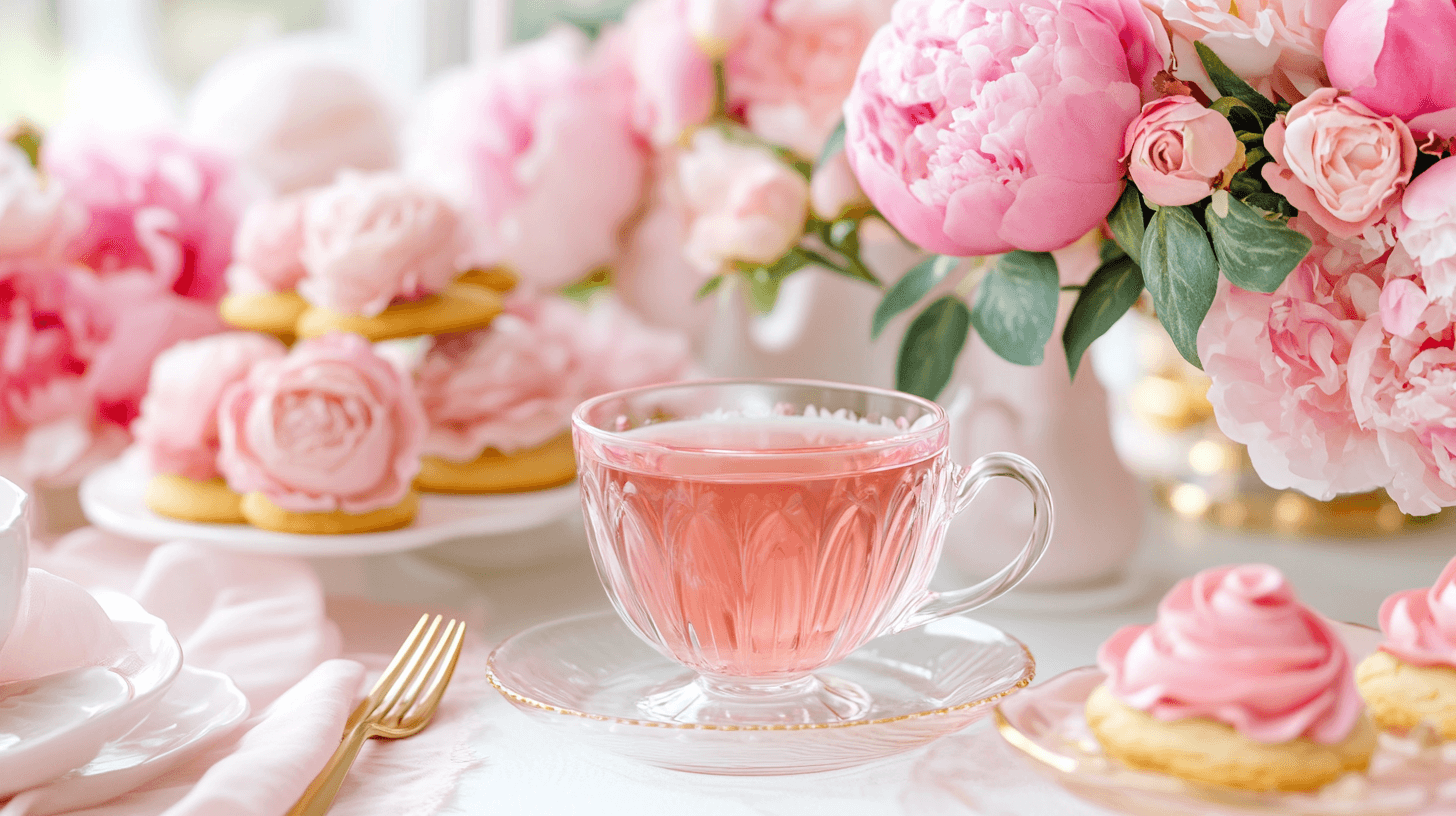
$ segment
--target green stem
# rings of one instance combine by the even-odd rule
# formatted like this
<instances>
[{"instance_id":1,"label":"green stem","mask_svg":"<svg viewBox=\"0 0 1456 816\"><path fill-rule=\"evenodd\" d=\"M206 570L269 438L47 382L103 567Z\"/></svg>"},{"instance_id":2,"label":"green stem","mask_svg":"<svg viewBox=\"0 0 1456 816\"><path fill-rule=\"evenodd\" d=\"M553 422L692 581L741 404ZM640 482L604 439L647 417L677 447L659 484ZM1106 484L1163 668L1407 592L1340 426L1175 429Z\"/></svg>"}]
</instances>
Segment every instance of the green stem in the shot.
<instances>
[{"instance_id":1,"label":"green stem","mask_svg":"<svg viewBox=\"0 0 1456 816\"><path fill-rule=\"evenodd\" d=\"M728 101L727 82L725 61L720 58L713 61L714 87L714 118L721 119L728 119Z\"/></svg>"}]
</instances>

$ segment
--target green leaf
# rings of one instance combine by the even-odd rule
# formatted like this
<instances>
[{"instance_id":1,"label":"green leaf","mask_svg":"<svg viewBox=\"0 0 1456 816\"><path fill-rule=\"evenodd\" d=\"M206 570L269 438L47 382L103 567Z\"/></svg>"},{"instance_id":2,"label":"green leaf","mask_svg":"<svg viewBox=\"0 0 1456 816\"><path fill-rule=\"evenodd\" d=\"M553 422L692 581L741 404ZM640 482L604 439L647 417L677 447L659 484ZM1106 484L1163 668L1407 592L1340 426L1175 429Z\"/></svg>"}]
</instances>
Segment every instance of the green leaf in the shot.
<instances>
[{"instance_id":1,"label":"green leaf","mask_svg":"<svg viewBox=\"0 0 1456 816\"><path fill-rule=\"evenodd\" d=\"M911 307L934 288L960 262L959 258L949 256L933 255L916 264L888 290L875 311L872 322L871 338L878 338L890 320Z\"/></svg>"},{"instance_id":2,"label":"green leaf","mask_svg":"<svg viewBox=\"0 0 1456 816\"><path fill-rule=\"evenodd\" d=\"M1265 124L1272 123L1277 112L1274 102L1261 94L1227 67L1214 51L1202 42L1194 42L1195 47L1205 69L1216 87L1223 95L1235 97L1253 109Z\"/></svg>"},{"instance_id":3,"label":"green leaf","mask_svg":"<svg viewBox=\"0 0 1456 816\"><path fill-rule=\"evenodd\" d=\"M1290 272L1301 262L1313 245L1309 238L1276 221L1270 221L1261 211L1229 196L1227 216L1220 216L1215 206L1209 206L1205 213L1208 230L1221 270L1230 282L1248 291L1271 293L1276 290Z\"/></svg>"},{"instance_id":4,"label":"green leaf","mask_svg":"<svg viewBox=\"0 0 1456 816\"><path fill-rule=\"evenodd\" d=\"M701 299L706 297L716 291L723 283L725 276L720 274L712 277L696 292L695 299Z\"/></svg>"},{"instance_id":5,"label":"green leaf","mask_svg":"<svg viewBox=\"0 0 1456 816\"><path fill-rule=\"evenodd\" d=\"M747 291L750 304L758 313L769 313L775 306L781 282L794 272L808 265L818 263L817 255L811 255L801 248L795 247L769 267L757 266L744 269L743 273L748 285Z\"/></svg>"},{"instance_id":6,"label":"green leaf","mask_svg":"<svg viewBox=\"0 0 1456 816\"><path fill-rule=\"evenodd\" d=\"M1099 246L1099 258L1101 263L1105 263L1115 260L1119 258L1128 257L1125 251L1114 241L1103 241Z\"/></svg>"},{"instance_id":7,"label":"green leaf","mask_svg":"<svg viewBox=\"0 0 1456 816\"><path fill-rule=\"evenodd\" d=\"M1083 356L1092 343L1106 332L1136 303L1144 288L1142 272L1136 263L1125 255L1101 265L1088 281L1072 310L1063 331L1062 338L1070 375L1074 378Z\"/></svg>"},{"instance_id":8,"label":"green leaf","mask_svg":"<svg viewBox=\"0 0 1456 816\"><path fill-rule=\"evenodd\" d=\"M1217 289L1218 261L1203 229L1187 207L1162 207L1154 215L1144 237L1142 272L1159 318L1173 342L1184 358L1197 367L1202 368L1197 351L1198 330L1212 303Z\"/></svg>"},{"instance_id":9,"label":"green leaf","mask_svg":"<svg viewBox=\"0 0 1456 816\"><path fill-rule=\"evenodd\" d=\"M1117 204L1108 217L1108 224L1115 240L1125 253L1135 261L1140 263L1145 223L1140 193L1133 184L1128 182Z\"/></svg>"},{"instance_id":10,"label":"green leaf","mask_svg":"<svg viewBox=\"0 0 1456 816\"><path fill-rule=\"evenodd\" d=\"M1059 279L1055 259L1048 253L1014 251L1002 256L980 284L971 314L971 322L988 346L1005 360L1022 365L1036 365L1042 362L1046 343L1054 333L1059 293Z\"/></svg>"},{"instance_id":11,"label":"green leaf","mask_svg":"<svg viewBox=\"0 0 1456 816\"><path fill-rule=\"evenodd\" d=\"M846 125L842 118L830 135L820 153L816 166L823 165L837 153L843 150L845 145Z\"/></svg>"},{"instance_id":12,"label":"green leaf","mask_svg":"<svg viewBox=\"0 0 1456 816\"><path fill-rule=\"evenodd\" d=\"M938 397L950 378L956 360L967 338L971 319L969 311L960 299L952 295L947 295L935 301L916 317L909 327L901 346L897 367L896 387L900 390L929 399Z\"/></svg>"}]
</instances>

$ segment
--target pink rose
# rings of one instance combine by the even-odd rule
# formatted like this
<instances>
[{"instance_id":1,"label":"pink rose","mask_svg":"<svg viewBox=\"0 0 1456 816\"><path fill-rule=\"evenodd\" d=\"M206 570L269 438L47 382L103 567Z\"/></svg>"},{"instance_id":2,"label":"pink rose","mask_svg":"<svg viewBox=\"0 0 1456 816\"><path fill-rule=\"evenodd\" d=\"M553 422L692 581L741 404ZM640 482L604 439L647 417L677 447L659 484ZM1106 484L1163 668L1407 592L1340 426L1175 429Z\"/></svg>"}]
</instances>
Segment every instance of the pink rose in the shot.
<instances>
[{"instance_id":1,"label":"pink rose","mask_svg":"<svg viewBox=\"0 0 1456 816\"><path fill-rule=\"evenodd\" d=\"M378 171L394 169L398 156L395 111L366 74L342 58L303 38L290 41L285 38L246 48L221 60L201 78L191 96L187 121L189 135L232 156L267 181L275 193L284 194L333 181L341 170Z\"/></svg>"},{"instance_id":2,"label":"pink rose","mask_svg":"<svg viewBox=\"0 0 1456 816\"><path fill-rule=\"evenodd\" d=\"M686 202L697 213L687 236L686 257L699 271L707 275L718 274L735 261L769 264L784 256L801 238L808 213L809 185L803 176L765 149L728 141L718 130L704 129L696 134L690 151L680 156L679 175Z\"/></svg>"},{"instance_id":3,"label":"pink rose","mask_svg":"<svg viewBox=\"0 0 1456 816\"><path fill-rule=\"evenodd\" d=\"M761 13L750 16L740 28L739 40L726 55L729 107L740 115L751 131L772 144L788 147L806 158L816 157L843 116L843 102L850 92L864 51L875 31L890 20L891 0L766 0Z\"/></svg>"},{"instance_id":4,"label":"pink rose","mask_svg":"<svg viewBox=\"0 0 1456 816\"><path fill-rule=\"evenodd\" d=\"M1401 200L1400 242L1419 266L1426 290L1432 297L1450 299L1456 296L1456 158L1447 158L1438 162L1411 181Z\"/></svg>"},{"instance_id":5,"label":"pink rose","mask_svg":"<svg viewBox=\"0 0 1456 816\"><path fill-rule=\"evenodd\" d=\"M156 358L151 369L148 392L141 405L141 415L131 428L138 445L148 458L152 472L179 475L200 481L220 477L216 459L219 450L218 409L225 388L244 379L256 362L283 359L287 349L274 338L256 333L228 332L174 345Z\"/></svg>"},{"instance_id":6,"label":"pink rose","mask_svg":"<svg viewBox=\"0 0 1456 816\"><path fill-rule=\"evenodd\" d=\"M603 50L626 66L631 86L631 116L634 128L657 147L675 144L688 130L707 121L713 113L715 86L712 63L700 38L719 36L737 38L742 31L726 29L747 23L748 9L757 3L734 0L643 0L630 5L622 25L603 34ZM718 11L732 19L709 20L705 17ZM695 27L722 26L725 30L696 32Z\"/></svg>"},{"instance_id":7,"label":"pink rose","mask_svg":"<svg viewBox=\"0 0 1456 816\"><path fill-rule=\"evenodd\" d=\"M1360 427L1378 437L1390 474L1386 489L1403 513L1425 515L1456 504L1456 351L1452 348L1452 310L1438 302L1431 302L1409 332L1399 336L1388 330L1385 319L1369 320L1362 326L1352 345L1348 366L1349 398ZM1396 277L1386 285L1409 286L1409 279Z\"/></svg>"},{"instance_id":8,"label":"pink rose","mask_svg":"<svg viewBox=\"0 0 1456 816\"><path fill-rule=\"evenodd\" d=\"M86 226L86 212L64 194L59 184L43 184L23 151L11 144L0 141L0 258L57 258L64 247Z\"/></svg>"},{"instance_id":9,"label":"pink rose","mask_svg":"<svg viewBox=\"0 0 1456 816\"><path fill-rule=\"evenodd\" d=\"M1220 95L1202 65L1193 43L1204 42L1231 70L1265 95L1294 103L1328 84L1321 56L1327 28L1345 0L1241 0L1235 4L1218 0L1142 0L1144 6L1159 17L1170 39L1171 51L1177 65L1176 78L1195 83L1212 99Z\"/></svg>"},{"instance_id":10,"label":"pink rose","mask_svg":"<svg viewBox=\"0 0 1456 816\"><path fill-rule=\"evenodd\" d=\"M229 160L165 134L137 137L88 138L58 133L46 141L42 154L43 169L89 212L89 226L68 246L67 255L106 276L127 269L146 270L160 287L186 297L213 302L225 292L224 273L230 261L233 233L248 195Z\"/></svg>"},{"instance_id":11,"label":"pink rose","mask_svg":"<svg viewBox=\"0 0 1456 816\"><path fill-rule=\"evenodd\" d=\"M424 186L393 173L363 174L343 173L334 184L311 193L304 210L302 261L307 273L297 288L309 302L342 313L376 316L396 299L416 299L440 291L462 271L466 244L460 217L448 200Z\"/></svg>"},{"instance_id":12,"label":"pink rose","mask_svg":"<svg viewBox=\"0 0 1456 816\"><path fill-rule=\"evenodd\" d=\"M514 295L507 302L507 310L486 329L436 338L419 370L417 381L430 429L425 449L429 454L461 462L472 461L488 448L507 453L538 446L568 430L571 412L586 395L587 372L581 364L577 340L586 320L581 308L561 298Z\"/></svg>"},{"instance_id":13,"label":"pink rose","mask_svg":"<svg viewBox=\"0 0 1456 816\"><path fill-rule=\"evenodd\" d=\"M1262 175L1272 188L1334 235L1352 237L1378 222L1396 202L1414 170L1416 148L1408 127L1396 117L1379 117L1360 102L1325 87L1295 105L1268 129L1264 142L1275 161L1264 166Z\"/></svg>"},{"instance_id":14,"label":"pink rose","mask_svg":"<svg viewBox=\"0 0 1456 816\"><path fill-rule=\"evenodd\" d=\"M412 383L357 335L333 334L299 343L285 358L255 363L246 379L227 387L219 407L220 445L218 465L232 489L240 493L259 492L287 511L363 513L397 504L405 497L417 472L426 429L424 413Z\"/></svg>"},{"instance_id":15,"label":"pink rose","mask_svg":"<svg viewBox=\"0 0 1456 816\"><path fill-rule=\"evenodd\" d=\"M863 207L868 207L870 203L854 175L844 151L838 151L815 169L810 184L811 209L818 218L831 221L840 218L850 211Z\"/></svg>"},{"instance_id":16,"label":"pink rose","mask_svg":"<svg viewBox=\"0 0 1456 816\"><path fill-rule=\"evenodd\" d=\"M229 291L255 293L293 291L306 273L301 257L304 243L304 216L308 194L294 194L256 203L246 211L234 239L233 263L226 272Z\"/></svg>"},{"instance_id":17,"label":"pink rose","mask_svg":"<svg viewBox=\"0 0 1456 816\"><path fill-rule=\"evenodd\" d=\"M1378 314L1379 269L1356 271L1344 276L1333 276L1308 257L1272 295L1246 292L1223 281L1199 333L1199 353L1212 384L1208 392L1220 429L1230 438L1247 446L1256 472L1271 487L1298 489L1324 501L1340 493L1367 491L1388 482L1391 474L1374 433L1362 428L1347 392L1347 373L1355 339L1367 321Z\"/></svg>"},{"instance_id":18,"label":"pink rose","mask_svg":"<svg viewBox=\"0 0 1456 816\"><path fill-rule=\"evenodd\" d=\"M1141 9L1131 0L971 0L955 3L938 0L902 0L893 7L892 23L879 31L870 44L845 109L848 158L871 201L908 238L931 252L960 256L981 255L1016 249L1053 250L1071 243L1103 221L1123 191L1122 139L1162 63L1152 30Z\"/></svg>"},{"instance_id":19,"label":"pink rose","mask_svg":"<svg viewBox=\"0 0 1456 816\"><path fill-rule=\"evenodd\" d=\"M1141 193L1152 203L1162 206L1179 206L1191 204L1208 196L1218 185L1223 172L1238 154L1239 141L1227 119L1187 96L1172 96L1159 99L1145 105L1140 116L1129 125L1124 137L1125 158L1129 163L1129 174Z\"/></svg>"},{"instance_id":20,"label":"pink rose","mask_svg":"<svg viewBox=\"0 0 1456 816\"><path fill-rule=\"evenodd\" d=\"M629 123L630 77L607 59L591 59L581 32L560 28L543 38L517 48L474 73L449 76L435 88L419 127L420 148L413 157L420 173L469 204L469 225L476 231L472 261L485 265L504 265L534 286L550 290L577 281L611 260L618 251L620 230L642 200L645 153Z\"/></svg>"},{"instance_id":21,"label":"pink rose","mask_svg":"<svg viewBox=\"0 0 1456 816\"><path fill-rule=\"evenodd\" d=\"M1456 6L1447 0L1347 0L1329 24L1322 51L1332 86L1345 90L1378 114L1396 116L1408 122L1421 115L1456 107Z\"/></svg>"}]
</instances>

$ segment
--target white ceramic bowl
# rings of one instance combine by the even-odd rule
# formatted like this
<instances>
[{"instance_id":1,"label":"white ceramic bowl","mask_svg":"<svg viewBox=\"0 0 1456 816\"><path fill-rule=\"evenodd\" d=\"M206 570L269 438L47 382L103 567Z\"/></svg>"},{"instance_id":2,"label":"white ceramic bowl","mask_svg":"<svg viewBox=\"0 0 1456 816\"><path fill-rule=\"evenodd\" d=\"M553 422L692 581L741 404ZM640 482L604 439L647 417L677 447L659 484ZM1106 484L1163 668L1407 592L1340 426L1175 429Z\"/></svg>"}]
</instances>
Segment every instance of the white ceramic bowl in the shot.
<instances>
[{"instance_id":1,"label":"white ceramic bowl","mask_svg":"<svg viewBox=\"0 0 1456 816\"><path fill-rule=\"evenodd\" d=\"M14 483L0 477L0 647L4 643L18 616L22 592L28 569L30 497Z\"/></svg>"}]
</instances>

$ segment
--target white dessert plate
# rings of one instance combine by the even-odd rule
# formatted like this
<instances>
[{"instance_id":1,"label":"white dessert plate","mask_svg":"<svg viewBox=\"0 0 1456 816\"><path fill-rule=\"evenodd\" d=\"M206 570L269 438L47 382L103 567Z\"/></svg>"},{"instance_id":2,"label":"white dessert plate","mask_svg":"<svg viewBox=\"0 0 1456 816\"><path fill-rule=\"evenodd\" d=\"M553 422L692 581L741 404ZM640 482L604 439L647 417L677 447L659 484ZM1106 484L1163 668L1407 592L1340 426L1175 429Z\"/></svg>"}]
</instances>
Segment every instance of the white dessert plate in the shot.
<instances>
[{"instance_id":1,"label":"white dessert plate","mask_svg":"<svg viewBox=\"0 0 1456 816\"><path fill-rule=\"evenodd\" d=\"M149 614L128 596L111 592L95 592L95 598L126 639L131 650L116 659L111 665L79 669L43 678L0 686L0 799L52 780L91 761L108 741L127 732L150 715L176 679L182 663L181 648L162 621Z\"/></svg>"},{"instance_id":2,"label":"white dessert plate","mask_svg":"<svg viewBox=\"0 0 1456 816\"><path fill-rule=\"evenodd\" d=\"M73 810L97 805L141 786L228 736L249 712L248 700L225 674L184 666L176 681L146 719L125 734L105 744L90 762L35 790L21 793L27 815L36 816Z\"/></svg>"},{"instance_id":3,"label":"white dessert plate","mask_svg":"<svg viewBox=\"0 0 1456 816\"><path fill-rule=\"evenodd\" d=\"M515 706L570 739L585 739L606 750L664 768L713 774L748 775L805 773L847 767L916 748L940 736L956 731L990 713L991 703L1028 685L1034 676L1034 660L1024 644L988 625L964 618L949 618L870 642L840 662L816 673L856 683L871 695L871 709L861 720L793 724L713 726L654 719L637 705L653 689L688 675L685 668L658 653L630 631L613 611L541 624L505 640L489 657L487 678Z\"/></svg>"},{"instance_id":4,"label":"white dessert plate","mask_svg":"<svg viewBox=\"0 0 1456 816\"><path fill-rule=\"evenodd\" d=\"M274 532L239 524L209 524L185 522L160 516L146 507L144 497L149 475L143 463L135 454L129 454L98 467L81 482L80 501L87 520L101 528L133 538L157 542L187 539L245 552L313 556L353 556L405 551L464 538L533 529L580 509L576 482L557 488L526 493L471 496L421 493L417 518L410 526L395 531L342 535L309 535Z\"/></svg>"},{"instance_id":5,"label":"white dessert plate","mask_svg":"<svg viewBox=\"0 0 1456 816\"><path fill-rule=\"evenodd\" d=\"M1085 722L1084 708L1087 697L1106 677L1097 667L1084 667L1067 672L996 706L996 724L1003 738L1074 795L1120 812L1156 816L1179 814L1247 816L1251 814L1290 816L1388 816L1438 811L1431 808L1456 808L1456 746L1446 746L1383 733L1368 772L1349 774L1315 792L1249 792L1190 782L1164 774L1131 769L1106 756ZM1361 660L1379 646L1379 631L1340 623L1340 632L1355 662Z\"/></svg>"}]
</instances>

